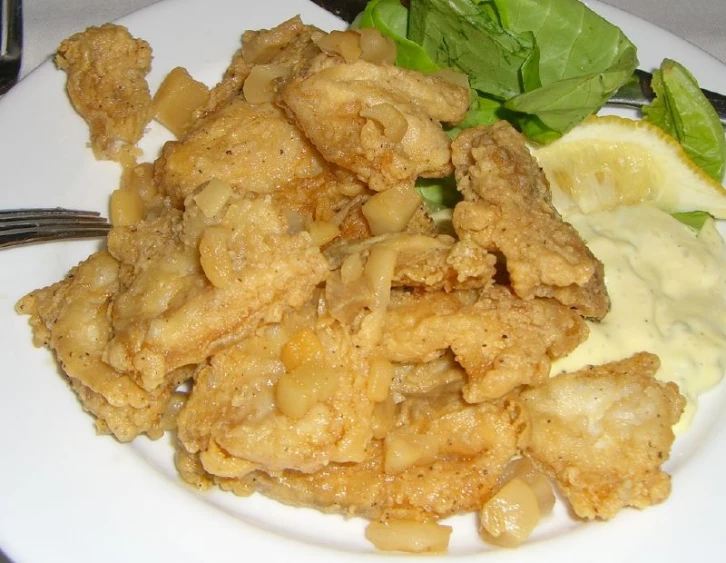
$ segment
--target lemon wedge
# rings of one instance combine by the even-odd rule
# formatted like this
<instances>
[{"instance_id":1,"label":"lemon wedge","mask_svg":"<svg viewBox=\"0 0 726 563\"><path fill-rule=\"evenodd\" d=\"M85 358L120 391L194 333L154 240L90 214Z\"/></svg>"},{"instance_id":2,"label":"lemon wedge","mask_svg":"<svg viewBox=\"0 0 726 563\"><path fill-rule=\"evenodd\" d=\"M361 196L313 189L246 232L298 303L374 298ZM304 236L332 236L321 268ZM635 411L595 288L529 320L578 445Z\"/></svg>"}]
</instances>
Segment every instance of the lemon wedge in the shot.
<instances>
[{"instance_id":1,"label":"lemon wedge","mask_svg":"<svg viewBox=\"0 0 726 563\"><path fill-rule=\"evenodd\" d=\"M696 211L706 211L718 218L726 218L726 189L695 165L675 139L651 123L614 116L591 116L557 140L547 145L533 148L532 152L548 178L553 190L553 202L564 216L577 211L586 213L614 208L618 205L648 202L669 213Z\"/></svg>"}]
</instances>

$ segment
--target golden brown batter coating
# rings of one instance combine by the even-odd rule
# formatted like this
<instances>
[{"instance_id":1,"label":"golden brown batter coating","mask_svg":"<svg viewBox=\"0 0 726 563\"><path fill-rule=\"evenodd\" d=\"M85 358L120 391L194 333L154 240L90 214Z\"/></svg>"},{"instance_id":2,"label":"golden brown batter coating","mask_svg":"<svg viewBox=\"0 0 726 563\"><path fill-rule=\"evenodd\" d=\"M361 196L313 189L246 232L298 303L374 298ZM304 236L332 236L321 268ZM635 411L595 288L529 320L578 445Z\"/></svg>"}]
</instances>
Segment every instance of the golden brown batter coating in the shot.
<instances>
[{"instance_id":1,"label":"golden brown batter coating","mask_svg":"<svg viewBox=\"0 0 726 563\"><path fill-rule=\"evenodd\" d=\"M136 152L135 146L152 116L152 99L145 77L151 66L151 49L146 41L133 38L126 28L111 23L98 27L92 27L68 38L62 42L55 56L56 65L68 73L67 90L74 107L90 126L91 146L97 159L119 160Z\"/></svg>"},{"instance_id":2,"label":"golden brown batter coating","mask_svg":"<svg viewBox=\"0 0 726 563\"><path fill-rule=\"evenodd\" d=\"M191 374L170 373L153 391L146 391L129 377L116 371L103 360L104 350L113 333L108 313L113 296L118 290L118 263L106 252L99 252L90 257L71 271L65 279L45 288L32 292L19 301L16 307L19 313L29 314L35 342L46 346L54 351L60 364L78 395L85 410L97 417L97 427L101 433L112 432L120 441L129 441L144 432L154 439L163 435L161 418L173 389Z\"/></svg>"},{"instance_id":3,"label":"golden brown batter coating","mask_svg":"<svg viewBox=\"0 0 726 563\"><path fill-rule=\"evenodd\" d=\"M312 301L301 313L288 315L282 324L271 327L213 356L208 365L203 365L195 378L194 391L179 418L179 440L188 452L198 454L206 471L219 476L240 478L255 469L275 474L287 469L308 473L316 472L332 462L359 462L364 458L366 447L372 437L371 422L374 403L366 397L367 355L355 347L345 329L336 323L316 322L315 306ZM313 326L314 339L320 343L320 356L311 370L326 370L334 380L330 382L332 392L323 400L313 400L307 411L296 417L275 407L280 396L275 392L281 378L286 377L285 346L299 331ZM298 389L300 395L307 391Z\"/></svg>"},{"instance_id":4,"label":"golden brown batter coating","mask_svg":"<svg viewBox=\"0 0 726 563\"><path fill-rule=\"evenodd\" d=\"M310 297L317 284L327 278L328 266L317 247L313 246L307 233L289 234L287 220L268 198L248 199L231 192L215 214L207 215L198 207L193 195L187 199L185 215L164 231L167 238L138 254L145 259L128 264L134 273L119 292L116 300L125 306L112 310L115 330L103 358L118 370L130 374L144 389L153 390L169 372L183 366L202 362L211 354L252 334L259 324L278 321L286 313L302 306ZM163 218L117 229L109 237L109 249L121 259L135 254L124 249L127 242L136 248L134 241L154 240L159 227L167 219Z\"/></svg>"},{"instance_id":5,"label":"golden brown batter coating","mask_svg":"<svg viewBox=\"0 0 726 563\"><path fill-rule=\"evenodd\" d=\"M382 343L383 351L390 360L396 362L428 362L450 349L467 373L469 382L463 388L463 398L472 403L499 398L521 384L537 385L544 382L549 375L551 359L566 355L587 337L587 326L578 314L551 299L521 300L504 288L494 287L479 294L471 292L397 294L386 318Z\"/></svg>"},{"instance_id":6,"label":"golden brown batter coating","mask_svg":"<svg viewBox=\"0 0 726 563\"><path fill-rule=\"evenodd\" d=\"M498 487L498 477L527 434L527 417L517 400L508 400L471 406L463 402L458 392L450 390L424 397L407 399L398 410L394 428L385 440L372 440L367 451L367 457L362 463L352 464L333 463L311 475L291 470L274 476L263 472L251 474L241 481L215 479L220 486L244 493L256 490L291 505L314 506L322 510L360 516L382 521L399 519L429 521L477 509ZM423 442L426 449L414 464L392 474L386 461L398 447L420 447Z\"/></svg>"},{"instance_id":7,"label":"golden brown batter coating","mask_svg":"<svg viewBox=\"0 0 726 563\"><path fill-rule=\"evenodd\" d=\"M443 177L451 173L450 141L439 123L455 123L463 119L470 103L468 90L439 78L388 65L379 65L360 60L350 64L338 64L286 84L280 93L280 99L300 128L327 160L354 172L374 190L379 191L404 183L412 184L417 177Z\"/></svg>"},{"instance_id":8,"label":"golden brown batter coating","mask_svg":"<svg viewBox=\"0 0 726 563\"><path fill-rule=\"evenodd\" d=\"M315 148L295 126L289 122L284 112L272 104L251 104L238 97L201 120L182 140L167 142L154 168L155 180L162 192L170 197L174 205L180 206L185 198L200 185L214 178L227 182L240 193L269 193L319 177L315 185L322 185L322 175L327 166Z\"/></svg>"},{"instance_id":9,"label":"golden brown batter coating","mask_svg":"<svg viewBox=\"0 0 726 563\"><path fill-rule=\"evenodd\" d=\"M466 199L455 207L453 221L457 233L462 240L470 240L490 251L503 253L511 284L516 294L524 299L536 297L553 297L587 317L602 318L609 309L609 301L604 284L603 268L572 226L562 220L552 204L548 182L524 143L523 137L506 122L501 121L489 127L479 127L466 130L452 143L452 157L456 169L457 187Z\"/></svg>"},{"instance_id":10,"label":"golden brown batter coating","mask_svg":"<svg viewBox=\"0 0 726 563\"><path fill-rule=\"evenodd\" d=\"M532 420L532 436L525 452L543 471L556 481L579 517L611 519L621 508L628 506L642 508L664 501L670 493L670 477L660 467L668 458L674 438L672 427L679 419L685 403L675 384L660 382L653 377L660 364L656 355L641 353L624 360L554 377L542 385L524 390L521 394Z\"/></svg>"}]
</instances>

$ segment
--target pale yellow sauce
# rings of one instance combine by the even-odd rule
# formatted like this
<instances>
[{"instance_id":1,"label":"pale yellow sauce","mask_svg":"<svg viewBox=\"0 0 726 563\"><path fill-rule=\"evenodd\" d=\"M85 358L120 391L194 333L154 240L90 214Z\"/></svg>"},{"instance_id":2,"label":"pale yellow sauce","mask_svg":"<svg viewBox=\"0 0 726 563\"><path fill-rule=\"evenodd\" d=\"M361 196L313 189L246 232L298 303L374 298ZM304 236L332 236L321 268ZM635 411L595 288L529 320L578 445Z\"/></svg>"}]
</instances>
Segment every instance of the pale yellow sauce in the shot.
<instances>
[{"instance_id":1,"label":"pale yellow sauce","mask_svg":"<svg viewBox=\"0 0 726 563\"><path fill-rule=\"evenodd\" d=\"M710 222L698 233L663 212L645 204L636 206L623 206L611 211L569 216L565 219L574 225L596 256L604 263L606 283L612 302L611 310L601 322L588 322L591 333L588 339L570 355L554 362L552 374L575 370L590 364L599 364L627 357L638 351L648 351L659 355L662 365L656 377L677 383L689 402L676 430L682 430L689 425L695 412L697 396L719 384L726 369L726 247L714 223Z\"/></svg>"}]
</instances>

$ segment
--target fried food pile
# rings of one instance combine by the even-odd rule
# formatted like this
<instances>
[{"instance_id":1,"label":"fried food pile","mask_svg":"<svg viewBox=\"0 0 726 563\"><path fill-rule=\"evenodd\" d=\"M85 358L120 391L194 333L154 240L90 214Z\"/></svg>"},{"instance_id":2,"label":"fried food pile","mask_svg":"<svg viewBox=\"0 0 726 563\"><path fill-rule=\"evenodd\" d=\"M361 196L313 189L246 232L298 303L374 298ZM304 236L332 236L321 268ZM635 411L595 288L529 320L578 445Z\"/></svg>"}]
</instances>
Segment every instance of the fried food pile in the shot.
<instances>
[{"instance_id":1,"label":"fried food pile","mask_svg":"<svg viewBox=\"0 0 726 563\"><path fill-rule=\"evenodd\" d=\"M125 442L144 434L155 440L170 431L176 444L176 464L183 479L201 489L214 485L241 495L259 492L287 503L371 519L368 536L380 549L445 550L449 529L436 522L456 513L479 511L482 537L504 546L521 543L551 506L552 481L582 519L611 518L624 506L644 507L667 498L671 480L662 470L684 402L675 384L655 380L658 358L646 352L611 364L550 378L551 361L571 352L589 336L584 319L602 319L610 307L602 265L551 204L549 185L518 132L505 122L465 130L452 141L445 130L465 118L471 98L462 76L422 74L393 66L396 46L373 30L326 33L294 17L273 29L246 32L221 82L209 90L181 69L173 70L152 100L144 76L150 65L149 45L115 25L92 28L63 42L55 60L67 72L70 100L89 124L94 154L123 164L122 180L110 203L114 224L105 249L92 255L56 284L31 292L17 303L18 312L29 315L35 344L53 350L85 410L95 416L97 429ZM415 187L417 179L454 177L462 199L453 210L451 232L438 228ZM153 115L178 134L153 162L137 162L135 146Z\"/></svg>"}]
</instances>

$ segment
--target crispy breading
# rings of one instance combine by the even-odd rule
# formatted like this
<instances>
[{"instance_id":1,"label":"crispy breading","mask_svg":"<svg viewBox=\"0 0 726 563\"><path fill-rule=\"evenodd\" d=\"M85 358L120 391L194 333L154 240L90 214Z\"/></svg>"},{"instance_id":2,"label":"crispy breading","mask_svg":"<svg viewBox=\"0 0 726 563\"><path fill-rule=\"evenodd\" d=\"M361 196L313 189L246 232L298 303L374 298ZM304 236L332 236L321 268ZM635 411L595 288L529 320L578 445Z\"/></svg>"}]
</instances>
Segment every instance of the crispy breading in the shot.
<instances>
[{"instance_id":1,"label":"crispy breading","mask_svg":"<svg viewBox=\"0 0 726 563\"><path fill-rule=\"evenodd\" d=\"M461 240L470 240L490 251L498 251L503 254L511 284L516 294L524 299L536 297L552 297L592 318L602 318L609 310L609 300L604 283L603 266L587 247L575 229L562 220L552 204L548 181L528 150L521 135L504 120L495 124L466 130L452 143L452 156L456 171L457 187L465 198L454 208L453 221L454 227Z\"/></svg>"},{"instance_id":2,"label":"crispy breading","mask_svg":"<svg viewBox=\"0 0 726 563\"><path fill-rule=\"evenodd\" d=\"M392 281L393 287L420 287L431 290L473 289L487 287L493 282L496 258L479 247L465 242L459 242L447 235L426 236L422 234L396 233L368 238L359 242L342 240L329 246L324 252L333 269L339 268L345 258L355 254L367 255L373 247L378 246L396 250L397 258Z\"/></svg>"},{"instance_id":3,"label":"crispy breading","mask_svg":"<svg viewBox=\"0 0 726 563\"><path fill-rule=\"evenodd\" d=\"M438 451L434 461L423 458L420 463L394 474L386 473L386 443L380 439L372 441L367 452L367 460L357 464L343 464L333 463L311 475L289 470L275 476L259 471L242 480L214 479L221 487L243 493L257 490L267 495L293 505L312 506L325 511L356 515L378 520L402 519L424 521L432 521L459 513L477 510L496 491L498 476L527 436L528 422L522 407L516 400L506 399L495 403L465 404L458 393L442 393L405 401L397 411L395 431L398 438L414 442L421 436Z\"/></svg>"},{"instance_id":4,"label":"crispy breading","mask_svg":"<svg viewBox=\"0 0 726 563\"><path fill-rule=\"evenodd\" d=\"M654 376L660 364L656 355L642 352L623 360L553 377L542 385L522 391L521 396L531 416L532 431L530 443L524 451L543 471L555 480L579 517L590 519L596 518L609 519L625 506L642 508L664 501L670 493L670 476L660 468L668 458L674 438L672 427L679 418L686 403L676 384L660 382Z\"/></svg>"},{"instance_id":5,"label":"crispy breading","mask_svg":"<svg viewBox=\"0 0 726 563\"><path fill-rule=\"evenodd\" d=\"M301 314L288 315L283 323L268 328L260 334L216 354L198 371L190 399L178 418L178 433L180 441L189 453L199 453L204 468L210 473L225 477L241 477L254 470L275 474L287 469L308 473L314 472L333 462L360 462L364 457L366 448L372 436L371 423L373 404L366 396L366 382L368 371L367 355L353 345L345 329L337 324L316 323L315 304L312 300ZM276 408L276 386L287 370L280 354L296 331L313 326L322 347L322 356L314 369L334 370L336 379L334 393L327 399L317 402L301 417L295 419Z\"/></svg>"},{"instance_id":6,"label":"crispy breading","mask_svg":"<svg viewBox=\"0 0 726 563\"><path fill-rule=\"evenodd\" d=\"M145 389L152 390L162 381L167 373L182 366L202 362L211 354L251 334L262 323L278 321L285 313L306 303L317 284L327 278L328 264L305 232L289 234L287 221L268 198L247 199L232 192L228 201L215 215L208 217L198 208L192 194L187 200L183 218L172 220L172 227L159 228L168 219L163 218L116 229L109 236L109 250L122 261L131 258L130 275L116 298L120 305L111 310L115 331L103 357L118 370L127 373Z\"/></svg>"},{"instance_id":7,"label":"crispy breading","mask_svg":"<svg viewBox=\"0 0 726 563\"><path fill-rule=\"evenodd\" d=\"M55 56L57 66L68 73L67 91L71 101L78 112L89 125L91 146L96 157L100 159L120 160L124 157L136 154L135 144L141 137L146 126L152 117L152 100L146 78L151 66L152 51L146 41L133 38L125 27L113 24L106 24L99 27L91 27L64 40L59 47Z\"/></svg>"},{"instance_id":8,"label":"crispy breading","mask_svg":"<svg viewBox=\"0 0 726 563\"><path fill-rule=\"evenodd\" d=\"M169 197L174 205L180 206L185 198L200 185L214 178L227 182L240 193L270 193L295 183L314 180L316 186L321 186L326 165L316 149L287 118L283 111L271 104L250 104L238 97L197 123L182 140L167 142L154 165L154 178L161 191Z\"/></svg>"},{"instance_id":9,"label":"crispy breading","mask_svg":"<svg viewBox=\"0 0 726 563\"><path fill-rule=\"evenodd\" d=\"M431 293L395 293L385 321L381 350L392 362L429 362L450 349L467 373L468 380L463 389L463 397L471 403L494 399L504 395L521 384L540 384L548 378L552 359L566 355L587 337L587 326L578 314L552 299L521 300L502 287L496 286L479 294L473 292Z\"/></svg>"},{"instance_id":10,"label":"crispy breading","mask_svg":"<svg viewBox=\"0 0 726 563\"><path fill-rule=\"evenodd\" d=\"M78 395L85 410L97 417L97 426L100 432L112 432L120 441L129 441L143 432L156 439L163 434L161 418L173 390L184 379L189 377L190 373L171 373L152 391L146 391L129 377L118 372L102 360L104 350L113 333L108 314L109 306L118 288L118 262L106 252L102 251L93 255L73 269L64 280L45 288L32 292L20 300L16 307L18 312L29 315L36 345L44 345L54 351L60 364Z\"/></svg>"},{"instance_id":11,"label":"crispy breading","mask_svg":"<svg viewBox=\"0 0 726 563\"><path fill-rule=\"evenodd\" d=\"M469 91L439 78L392 66L375 64L360 60L353 63L332 65L308 76L292 80L281 89L279 99L300 128L327 160L354 172L374 190L379 191L404 183L412 184L417 177L444 177L452 172L449 140L439 122L456 123L463 118L469 106Z\"/></svg>"}]
</instances>

